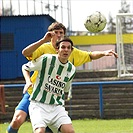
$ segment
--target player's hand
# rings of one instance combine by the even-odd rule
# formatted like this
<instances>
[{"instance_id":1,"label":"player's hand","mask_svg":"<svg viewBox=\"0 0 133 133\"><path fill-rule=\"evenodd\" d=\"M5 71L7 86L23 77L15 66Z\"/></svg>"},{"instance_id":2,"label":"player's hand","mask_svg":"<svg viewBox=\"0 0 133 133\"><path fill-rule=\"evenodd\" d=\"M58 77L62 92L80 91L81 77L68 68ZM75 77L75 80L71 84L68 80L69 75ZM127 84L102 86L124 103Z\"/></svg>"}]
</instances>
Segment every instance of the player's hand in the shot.
<instances>
[{"instance_id":1,"label":"player's hand","mask_svg":"<svg viewBox=\"0 0 133 133\"><path fill-rule=\"evenodd\" d=\"M56 37L56 34L52 31L48 31L42 39L43 41L44 39L46 43L47 42L51 41L51 39Z\"/></svg>"},{"instance_id":2,"label":"player's hand","mask_svg":"<svg viewBox=\"0 0 133 133\"><path fill-rule=\"evenodd\" d=\"M30 87L33 87L33 83L31 82L27 82L29 83L26 83L23 90L23 94L25 94Z\"/></svg>"},{"instance_id":3,"label":"player's hand","mask_svg":"<svg viewBox=\"0 0 133 133\"><path fill-rule=\"evenodd\" d=\"M105 56L110 56L114 55L117 59L118 57L118 56L116 52L113 51L115 50L106 50L108 51L104 51Z\"/></svg>"},{"instance_id":4,"label":"player's hand","mask_svg":"<svg viewBox=\"0 0 133 133\"><path fill-rule=\"evenodd\" d=\"M69 95L65 101L70 101L72 98L72 94L70 97Z\"/></svg>"}]
</instances>

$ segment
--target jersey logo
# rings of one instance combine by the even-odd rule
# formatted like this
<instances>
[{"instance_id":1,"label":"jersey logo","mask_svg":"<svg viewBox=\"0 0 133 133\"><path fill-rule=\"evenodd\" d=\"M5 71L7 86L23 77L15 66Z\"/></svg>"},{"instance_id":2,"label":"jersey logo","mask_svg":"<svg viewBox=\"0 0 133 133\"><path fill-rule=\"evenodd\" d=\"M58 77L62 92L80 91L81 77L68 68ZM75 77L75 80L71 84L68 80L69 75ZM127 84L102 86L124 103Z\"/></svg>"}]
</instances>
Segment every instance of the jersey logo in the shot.
<instances>
[{"instance_id":1,"label":"jersey logo","mask_svg":"<svg viewBox=\"0 0 133 133\"><path fill-rule=\"evenodd\" d=\"M56 79L60 80L62 78L58 75L57 74Z\"/></svg>"}]
</instances>

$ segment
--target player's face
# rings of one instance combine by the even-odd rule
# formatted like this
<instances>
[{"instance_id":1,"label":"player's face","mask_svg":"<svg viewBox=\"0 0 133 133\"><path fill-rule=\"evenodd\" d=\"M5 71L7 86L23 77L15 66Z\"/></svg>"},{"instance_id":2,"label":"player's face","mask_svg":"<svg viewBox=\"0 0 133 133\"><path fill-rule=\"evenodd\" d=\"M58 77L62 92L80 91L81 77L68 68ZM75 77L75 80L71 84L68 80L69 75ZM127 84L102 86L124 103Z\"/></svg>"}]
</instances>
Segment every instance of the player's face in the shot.
<instances>
[{"instance_id":1,"label":"player's face","mask_svg":"<svg viewBox=\"0 0 133 133\"><path fill-rule=\"evenodd\" d=\"M58 51L57 50L59 59L62 63L66 63L72 51L71 43L69 42L63 41L65 42L62 42L60 43Z\"/></svg>"},{"instance_id":2,"label":"player's face","mask_svg":"<svg viewBox=\"0 0 133 133\"><path fill-rule=\"evenodd\" d=\"M53 30L53 33L54 31L56 38L57 36L57 40L55 41L59 41L62 37L63 38L65 34L63 29L58 29L60 30Z\"/></svg>"}]
</instances>

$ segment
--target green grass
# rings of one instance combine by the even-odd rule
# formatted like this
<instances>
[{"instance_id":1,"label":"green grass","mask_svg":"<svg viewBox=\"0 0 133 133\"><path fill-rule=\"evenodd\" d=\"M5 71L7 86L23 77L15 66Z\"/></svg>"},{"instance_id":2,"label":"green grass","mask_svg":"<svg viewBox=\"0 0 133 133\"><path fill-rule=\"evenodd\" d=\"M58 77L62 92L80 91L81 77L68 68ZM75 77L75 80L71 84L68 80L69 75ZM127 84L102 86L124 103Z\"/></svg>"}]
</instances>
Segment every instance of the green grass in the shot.
<instances>
[{"instance_id":1,"label":"green grass","mask_svg":"<svg viewBox=\"0 0 133 133\"><path fill-rule=\"evenodd\" d=\"M105 120L89 119L91 120L87 119L83 119L85 120L73 120L73 126L75 130L75 133L133 133L133 119L123 119L109 120ZM32 128L30 123L29 122L25 122L22 126L19 131L19 133L32 133ZM4 123L6 124L0 124L0 133L5 133L5 131L9 123Z\"/></svg>"},{"instance_id":2,"label":"green grass","mask_svg":"<svg viewBox=\"0 0 133 133\"><path fill-rule=\"evenodd\" d=\"M73 121L73 125L76 133L133 133L133 119L124 119L120 120L122 119L117 120L119 119L115 120L89 120L85 119L87 120L82 120L78 121L78 120Z\"/></svg>"}]
</instances>

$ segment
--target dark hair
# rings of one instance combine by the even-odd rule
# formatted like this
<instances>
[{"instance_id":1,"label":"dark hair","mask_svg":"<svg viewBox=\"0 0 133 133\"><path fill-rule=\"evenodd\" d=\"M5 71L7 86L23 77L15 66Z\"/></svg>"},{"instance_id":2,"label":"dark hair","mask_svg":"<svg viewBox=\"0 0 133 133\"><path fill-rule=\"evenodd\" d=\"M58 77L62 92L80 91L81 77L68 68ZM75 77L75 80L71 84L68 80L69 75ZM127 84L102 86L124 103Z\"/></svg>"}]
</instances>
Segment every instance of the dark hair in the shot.
<instances>
[{"instance_id":1,"label":"dark hair","mask_svg":"<svg viewBox=\"0 0 133 133\"><path fill-rule=\"evenodd\" d=\"M64 30L64 34L66 34L66 27L61 23L57 22L53 22L48 28L48 31L58 30L63 29Z\"/></svg>"},{"instance_id":2,"label":"dark hair","mask_svg":"<svg viewBox=\"0 0 133 133\"><path fill-rule=\"evenodd\" d=\"M71 47L73 47L73 43L71 39L68 37L64 36L64 37L60 39L60 40L56 42L56 47L59 48L59 44L62 42L70 42L71 43Z\"/></svg>"}]
</instances>

